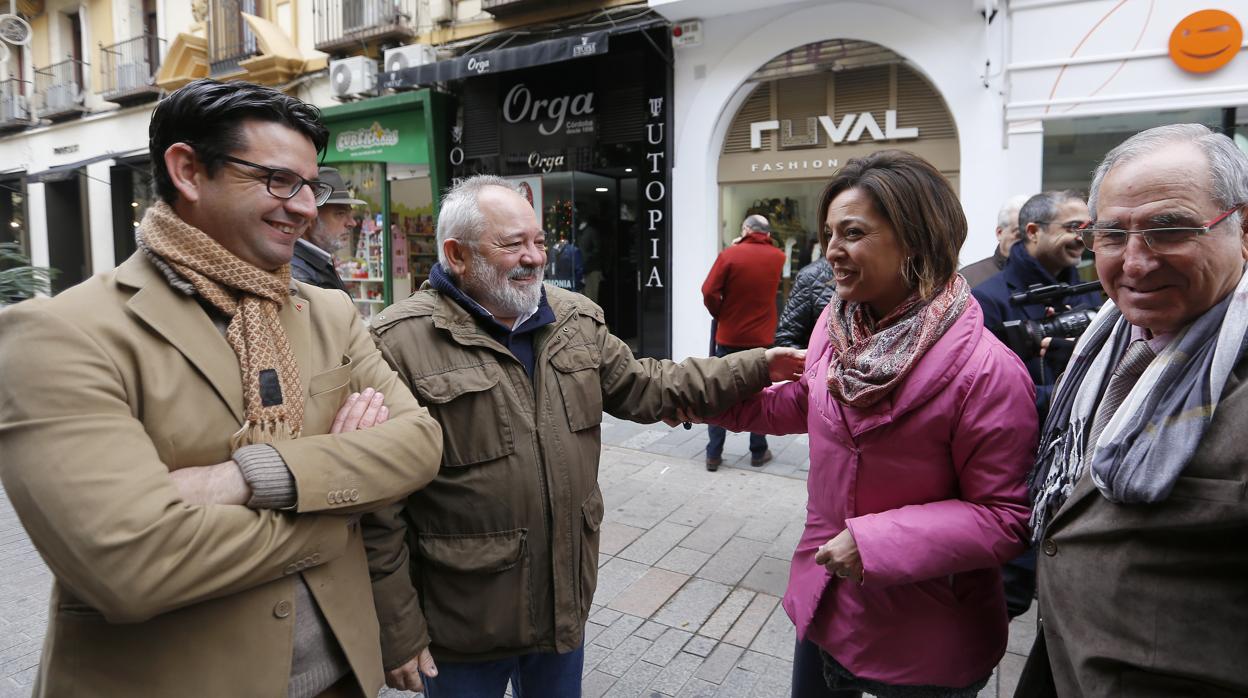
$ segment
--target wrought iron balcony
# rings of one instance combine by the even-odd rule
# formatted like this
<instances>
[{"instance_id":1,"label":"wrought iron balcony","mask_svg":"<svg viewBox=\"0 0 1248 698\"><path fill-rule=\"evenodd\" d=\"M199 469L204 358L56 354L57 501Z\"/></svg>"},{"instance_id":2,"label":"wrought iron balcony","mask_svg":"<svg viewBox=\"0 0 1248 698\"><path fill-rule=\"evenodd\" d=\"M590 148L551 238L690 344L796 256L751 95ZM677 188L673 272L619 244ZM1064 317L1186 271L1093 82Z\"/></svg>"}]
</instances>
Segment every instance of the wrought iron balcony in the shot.
<instances>
[{"instance_id":1,"label":"wrought iron balcony","mask_svg":"<svg viewBox=\"0 0 1248 698\"><path fill-rule=\"evenodd\" d=\"M240 13L257 14L257 0L212 0L211 7L212 14L208 29L209 35L209 48L210 74L214 77L242 72L241 62L256 55L259 49L257 40Z\"/></svg>"},{"instance_id":2,"label":"wrought iron balcony","mask_svg":"<svg viewBox=\"0 0 1248 698\"><path fill-rule=\"evenodd\" d=\"M34 70L34 106L36 115L41 118L55 119L78 115L84 111L83 103L84 95L83 83L89 67L87 63L73 59L69 59L52 65Z\"/></svg>"},{"instance_id":3,"label":"wrought iron balcony","mask_svg":"<svg viewBox=\"0 0 1248 698\"><path fill-rule=\"evenodd\" d=\"M107 46L101 46L102 84L98 92L105 100L122 104L140 102L158 97L159 89L154 82L154 77L160 65L163 40L152 34L145 34Z\"/></svg>"},{"instance_id":4,"label":"wrought iron balcony","mask_svg":"<svg viewBox=\"0 0 1248 698\"><path fill-rule=\"evenodd\" d=\"M25 93L29 91L29 84L17 79L0 80L0 131L5 131L21 129L31 125L32 121L28 99Z\"/></svg>"},{"instance_id":5,"label":"wrought iron balcony","mask_svg":"<svg viewBox=\"0 0 1248 698\"><path fill-rule=\"evenodd\" d=\"M313 7L315 28L314 33L315 49L331 53L340 53L369 41L392 41L403 42L417 34L417 0L316 0Z\"/></svg>"}]
</instances>

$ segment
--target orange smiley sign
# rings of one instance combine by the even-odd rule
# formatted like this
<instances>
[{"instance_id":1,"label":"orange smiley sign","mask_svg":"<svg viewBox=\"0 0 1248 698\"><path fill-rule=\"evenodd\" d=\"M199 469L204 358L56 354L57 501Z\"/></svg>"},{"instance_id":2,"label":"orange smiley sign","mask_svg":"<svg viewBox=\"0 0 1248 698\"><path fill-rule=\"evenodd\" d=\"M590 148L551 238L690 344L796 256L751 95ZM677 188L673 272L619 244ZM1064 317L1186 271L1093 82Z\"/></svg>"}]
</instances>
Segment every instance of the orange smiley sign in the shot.
<instances>
[{"instance_id":1,"label":"orange smiley sign","mask_svg":"<svg viewBox=\"0 0 1248 698\"><path fill-rule=\"evenodd\" d=\"M1199 73L1211 72L1224 66L1239 52L1243 38L1243 31L1239 22L1229 13L1219 10L1207 9L1190 14L1178 23L1171 34L1169 44L1169 55L1179 67L1190 72Z\"/></svg>"}]
</instances>

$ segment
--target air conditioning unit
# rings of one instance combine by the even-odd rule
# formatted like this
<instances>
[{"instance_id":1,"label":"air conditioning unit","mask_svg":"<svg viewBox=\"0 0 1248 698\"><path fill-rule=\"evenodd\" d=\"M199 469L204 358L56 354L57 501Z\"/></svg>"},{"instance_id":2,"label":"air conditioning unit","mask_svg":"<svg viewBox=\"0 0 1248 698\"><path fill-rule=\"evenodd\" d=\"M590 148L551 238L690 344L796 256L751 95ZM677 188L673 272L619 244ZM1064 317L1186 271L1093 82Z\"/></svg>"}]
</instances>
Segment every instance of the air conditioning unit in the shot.
<instances>
[{"instance_id":1,"label":"air conditioning unit","mask_svg":"<svg viewBox=\"0 0 1248 698\"><path fill-rule=\"evenodd\" d=\"M384 55L385 72L392 72L436 62L437 58L433 47L427 44L413 44L385 50Z\"/></svg>"},{"instance_id":2,"label":"air conditioning unit","mask_svg":"<svg viewBox=\"0 0 1248 698\"><path fill-rule=\"evenodd\" d=\"M81 101L81 94L77 85L71 82L54 84L48 87L44 97L44 111L51 113L58 113L74 109Z\"/></svg>"},{"instance_id":3,"label":"air conditioning unit","mask_svg":"<svg viewBox=\"0 0 1248 698\"><path fill-rule=\"evenodd\" d=\"M22 95L7 95L0 98L0 123L4 123L18 121L24 121L28 119L28 110L26 102L26 98Z\"/></svg>"},{"instance_id":4,"label":"air conditioning unit","mask_svg":"<svg viewBox=\"0 0 1248 698\"><path fill-rule=\"evenodd\" d=\"M337 98L342 98L369 93L373 92L377 83L377 62L365 56L354 56L343 59L330 61L331 94Z\"/></svg>"},{"instance_id":5,"label":"air conditioning unit","mask_svg":"<svg viewBox=\"0 0 1248 698\"><path fill-rule=\"evenodd\" d=\"M146 87L151 74L148 63L144 61L133 63L124 64L116 66L116 91L121 92L127 92Z\"/></svg>"}]
</instances>

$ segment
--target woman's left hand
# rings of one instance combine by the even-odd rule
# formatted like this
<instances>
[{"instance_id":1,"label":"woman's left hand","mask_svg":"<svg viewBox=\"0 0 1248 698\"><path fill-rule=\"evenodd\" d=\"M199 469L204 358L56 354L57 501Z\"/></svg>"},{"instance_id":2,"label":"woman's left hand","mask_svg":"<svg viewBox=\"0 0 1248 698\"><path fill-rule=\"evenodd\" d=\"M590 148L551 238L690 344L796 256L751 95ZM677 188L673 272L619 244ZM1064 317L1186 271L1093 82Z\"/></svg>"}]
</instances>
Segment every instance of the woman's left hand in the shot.
<instances>
[{"instance_id":1,"label":"woman's left hand","mask_svg":"<svg viewBox=\"0 0 1248 698\"><path fill-rule=\"evenodd\" d=\"M766 350L765 357L768 364L769 376L772 382L795 380L800 379L805 364L806 350L802 350L785 347L773 347Z\"/></svg>"},{"instance_id":2,"label":"woman's left hand","mask_svg":"<svg viewBox=\"0 0 1248 698\"><path fill-rule=\"evenodd\" d=\"M815 562L826 567L830 573L839 578L852 578L862 584L864 572L858 549L850 529L847 528L818 549L815 558Z\"/></svg>"}]
</instances>

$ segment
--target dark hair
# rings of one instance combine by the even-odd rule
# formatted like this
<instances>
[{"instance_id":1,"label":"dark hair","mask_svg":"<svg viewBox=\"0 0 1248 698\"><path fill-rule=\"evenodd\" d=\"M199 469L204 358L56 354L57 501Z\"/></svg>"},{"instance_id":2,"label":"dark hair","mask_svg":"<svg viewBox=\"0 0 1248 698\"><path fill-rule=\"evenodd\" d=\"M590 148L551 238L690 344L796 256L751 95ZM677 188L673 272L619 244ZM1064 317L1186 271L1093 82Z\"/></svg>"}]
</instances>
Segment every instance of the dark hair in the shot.
<instances>
[{"instance_id":1,"label":"dark hair","mask_svg":"<svg viewBox=\"0 0 1248 698\"><path fill-rule=\"evenodd\" d=\"M1065 202L1073 200L1081 202L1085 202L1081 192L1069 189L1044 191L1031 197L1020 207L1018 225L1024 236L1026 227L1029 223L1053 222L1058 212L1058 207Z\"/></svg>"},{"instance_id":2,"label":"dark hair","mask_svg":"<svg viewBox=\"0 0 1248 698\"><path fill-rule=\"evenodd\" d=\"M164 154L171 145L181 142L191 144L211 178L223 166L225 156L245 148L242 133L243 121L258 120L283 124L308 137L320 154L328 144L328 130L320 121L320 111L316 107L267 87L244 82L223 83L212 79L199 79L179 88L160 101L154 110L149 128L149 150L153 166L153 187L157 196L171 204L177 200L177 193L164 162Z\"/></svg>"},{"instance_id":3,"label":"dark hair","mask_svg":"<svg viewBox=\"0 0 1248 698\"><path fill-rule=\"evenodd\" d=\"M958 254L967 234L967 222L958 198L946 178L929 162L909 152L898 150L882 150L864 157L851 159L832 179L822 193L818 213L820 247L827 250L828 234L825 222L830 205L837 196L850 189L859 189L869 196L878 213L887 219L899 238L910 260L904 273L911 274L922 298L930 299L956 274Z\"/></svg>"}]
</instances>

